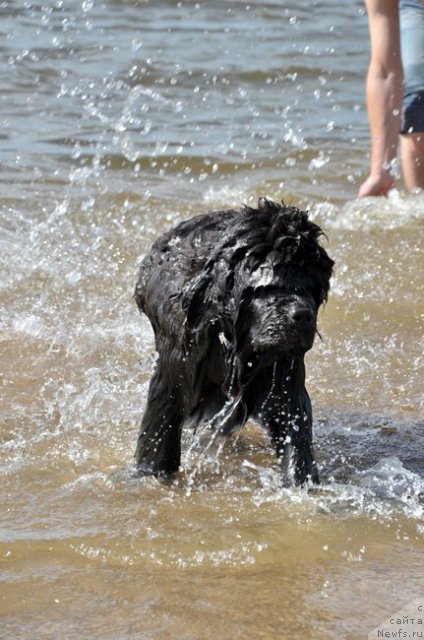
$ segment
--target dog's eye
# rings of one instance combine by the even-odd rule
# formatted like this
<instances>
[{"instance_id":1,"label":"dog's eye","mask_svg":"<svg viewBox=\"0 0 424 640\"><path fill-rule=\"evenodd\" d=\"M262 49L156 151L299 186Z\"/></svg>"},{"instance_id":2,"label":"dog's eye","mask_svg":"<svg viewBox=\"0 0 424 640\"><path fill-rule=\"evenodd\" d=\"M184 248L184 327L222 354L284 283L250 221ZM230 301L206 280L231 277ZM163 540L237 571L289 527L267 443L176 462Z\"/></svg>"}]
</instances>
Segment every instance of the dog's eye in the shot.
<instances>
[{"instance_id":1,"label":"dog's eye","mask_svg":"<svg viewBox=\"0 0 424 640\"><path fill-rule=\"evenodd\" d=\"M292 246L298 243L298 236L297 238L292 236L283 236L277 240L274 246L276 250L280 250L280 249Z\"/></svg>"}]
</instances>

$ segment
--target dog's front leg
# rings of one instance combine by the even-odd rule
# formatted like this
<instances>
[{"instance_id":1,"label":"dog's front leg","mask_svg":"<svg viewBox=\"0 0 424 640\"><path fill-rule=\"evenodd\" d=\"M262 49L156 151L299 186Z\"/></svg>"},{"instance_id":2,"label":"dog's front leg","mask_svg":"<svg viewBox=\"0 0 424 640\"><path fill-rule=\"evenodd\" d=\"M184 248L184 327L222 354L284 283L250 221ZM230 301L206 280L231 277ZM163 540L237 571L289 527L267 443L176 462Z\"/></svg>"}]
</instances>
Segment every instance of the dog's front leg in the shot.
<instances>
[{"instance_id":1,"label":"dog's front leg","mask_svg":"<svg viewBox=\"0 0 424 640\"><path fill-rule=\"evenodd\" d=\"M309 398L305 389L303 397L299 403L291 403L276 407L274 411L266 416L266 421L274 443L282 472L284 486L303 485L308 482L319 483L317 466L314 458L312 442L312 422Z\"/></svg>"},{"instance_id":2,"label":"dog's front leg","mask_svg":"<svg viewBox=\"0 0 424 640\"><path fill-rule=\"evenodd\" d=\"M167 377L163 375L160 362L150 382L147 404L140 430L135 456L138 469L144 475L167 476L178 470L180 464L181 450L181 434L183 411L175 388Z\"/></svg>"}]
</instances>

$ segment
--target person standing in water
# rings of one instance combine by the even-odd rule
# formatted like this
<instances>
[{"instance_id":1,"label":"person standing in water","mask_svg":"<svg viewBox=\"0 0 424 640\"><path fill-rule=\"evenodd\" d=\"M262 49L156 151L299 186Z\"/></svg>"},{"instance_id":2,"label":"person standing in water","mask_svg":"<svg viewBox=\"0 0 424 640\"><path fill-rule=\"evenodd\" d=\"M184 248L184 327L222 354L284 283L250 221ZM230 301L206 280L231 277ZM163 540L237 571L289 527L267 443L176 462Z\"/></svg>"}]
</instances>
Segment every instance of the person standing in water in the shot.
<instances>
[{"instance_id":1,"label":"person standing in water","mask_svg":"<svg viewBox=\"0 0 424 640\"><path fill-rule=\"evenodd\" d=\"M359 197L385 195L394 185L394 178L392 174L392 165L397 153L399 131L402 170L405 186L410 191L424 188L424 0L365 0L368 16L371 47L371 55L366 84L366 98L371 140L371 163L369 175L359 189Z\"/></svg>"}]
</instances>

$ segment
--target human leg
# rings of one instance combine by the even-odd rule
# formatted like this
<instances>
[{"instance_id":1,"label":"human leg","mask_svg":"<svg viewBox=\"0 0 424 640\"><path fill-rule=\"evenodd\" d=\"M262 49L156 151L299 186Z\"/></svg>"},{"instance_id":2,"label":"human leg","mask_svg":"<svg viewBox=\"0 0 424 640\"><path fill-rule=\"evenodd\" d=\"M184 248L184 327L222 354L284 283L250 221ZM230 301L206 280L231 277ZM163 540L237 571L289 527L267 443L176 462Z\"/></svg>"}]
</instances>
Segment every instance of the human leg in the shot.
<instances>
[{"instance_id":1,"label":"human leg","mask_svg":"<svg viewBox=\"0 0 424 640\"><path fill-rule=\"evenodd\" d=\"M405 185L407 189L413 191L419 189L424 189L424 132L405 134L401 136L401 155L402 169Z\"/></svg>"},{"instance_id":2,"label":"human leg","mask_svg":"<svg viewBox=\"0 0 424 640\"><path fill-rule=\"evenodd\" d=\"M404 92L402 121L400 142L402 169L405 185L408 190L424 189L424 3L419 0L410 0L400 5L400 24L402 61L404 73Z\"/></svg>"}]
</instances>

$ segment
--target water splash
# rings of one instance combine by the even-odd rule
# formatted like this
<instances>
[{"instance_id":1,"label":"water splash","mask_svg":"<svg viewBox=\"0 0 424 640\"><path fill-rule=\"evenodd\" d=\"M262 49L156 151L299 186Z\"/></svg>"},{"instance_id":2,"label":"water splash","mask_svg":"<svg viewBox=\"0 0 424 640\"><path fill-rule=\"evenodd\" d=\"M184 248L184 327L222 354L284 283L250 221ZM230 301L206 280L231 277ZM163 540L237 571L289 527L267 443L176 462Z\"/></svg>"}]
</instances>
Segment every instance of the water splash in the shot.
<instances>
[{"instance_id":1,"label":"water splash","mask_svg":"<svg viewBox=\"0 0 424 640\"><path fill-rule=\"evenodd\" d=\"M340 207L330 203L319 203L313 206L312 212L322 223L326 229L355 230L367 231L381 229L386 230L417 225L421 225L424 202L424 195L420 194L414 195L406 195L394 188L389 194L387 198L366 198L349 202Z\"/></svg>"}]
</instances>

